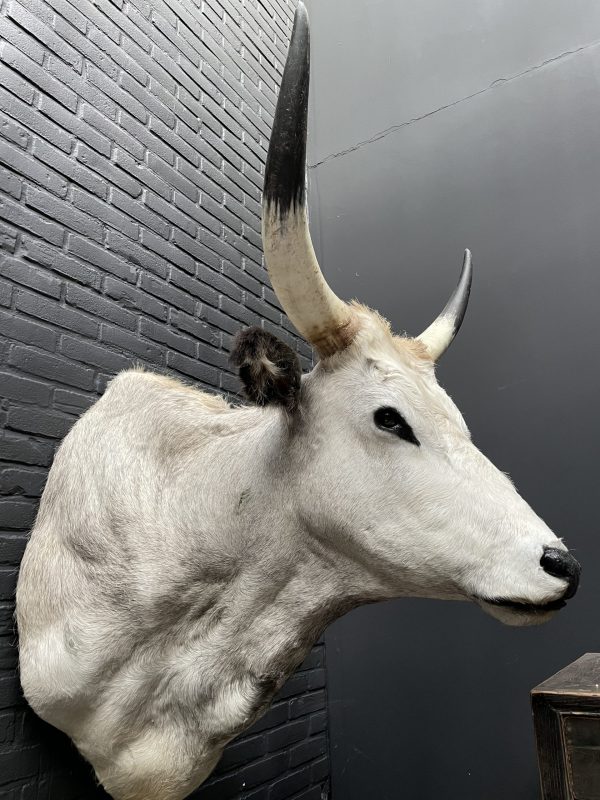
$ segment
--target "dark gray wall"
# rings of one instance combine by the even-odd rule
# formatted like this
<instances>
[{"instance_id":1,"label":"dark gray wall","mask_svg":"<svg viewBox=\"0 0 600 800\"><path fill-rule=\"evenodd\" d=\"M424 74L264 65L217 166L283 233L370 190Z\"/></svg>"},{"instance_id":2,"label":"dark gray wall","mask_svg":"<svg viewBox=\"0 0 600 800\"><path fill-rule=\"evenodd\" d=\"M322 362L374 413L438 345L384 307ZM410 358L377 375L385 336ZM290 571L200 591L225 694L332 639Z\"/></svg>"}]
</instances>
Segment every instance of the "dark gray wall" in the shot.
<instances>
[{"instance_id":1,"label":"dark gray wall","mask_svg":"<svg viewBox=\"0 0 600 800\"><path fill-rule=\"evenodd\" d=\"M16 639L12 617L17 568L56 445L81 413L96 399L114 373L137 362L212 389L235 393L239 386L227 363L232 336L243 324L263 324L297 349L306 368L310 363L310 349L293 334L270 289L260 250L260 192L277 86L291 26L293 4L287 0L179 2L175 0L0 0L0 497L0 796L6 800L86 800L105 797L67 739L27 710L18 684ZM243 797L249 800L320 800L328 777L324 645L319 644L282 691L269 714L227 751L214 777L194 797L212 800Z\"/></svg>"},{"instance_id":2,"label":"dark gray wall","mask_svg":"<svg viewBox=\"0 0 600 800\"><path fill-rule=\"evenodd\" d=\"M600 370L598 366L598 307L600 300L600 7L592 0L519 2L384 0L376 4L311 1L313 39L311 150L312 222L319 254L328 280L343 298L357 297L389 317L396 331L420 332L441 308L457 279L464 246L472 248L476 268L471 304L460 336L439 367L439 378L463 411L478 446L512 476L523 495L575 552L585 569L579 595L548 626L524 629L503 628L474 605L402 600L358 610L334 624L327 634L334 800L433 800L531 800L538 797L537 772L528 696L529 688L584 652L597 650L600 542L597 520Z\"/></svg>"}]
</instances>

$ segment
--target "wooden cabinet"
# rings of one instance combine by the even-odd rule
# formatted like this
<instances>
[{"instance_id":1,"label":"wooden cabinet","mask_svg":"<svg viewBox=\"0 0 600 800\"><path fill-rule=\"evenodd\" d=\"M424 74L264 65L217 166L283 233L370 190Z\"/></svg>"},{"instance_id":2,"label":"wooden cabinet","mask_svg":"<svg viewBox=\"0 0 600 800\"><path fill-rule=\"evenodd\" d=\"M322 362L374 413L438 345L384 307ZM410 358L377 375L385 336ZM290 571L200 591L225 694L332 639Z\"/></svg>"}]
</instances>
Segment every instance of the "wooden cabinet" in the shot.
<instances>
[{"instance_id":1,"label":"wooden cabinet","mask_svg":"<svg viewBox=\"0 0 600 800\"><path fill-rule=\"evenodd\" d=\"M600 800L600 654L588 653L533 689L531 694L542 794L543 800Z\"/></svg>"}]
</instances>

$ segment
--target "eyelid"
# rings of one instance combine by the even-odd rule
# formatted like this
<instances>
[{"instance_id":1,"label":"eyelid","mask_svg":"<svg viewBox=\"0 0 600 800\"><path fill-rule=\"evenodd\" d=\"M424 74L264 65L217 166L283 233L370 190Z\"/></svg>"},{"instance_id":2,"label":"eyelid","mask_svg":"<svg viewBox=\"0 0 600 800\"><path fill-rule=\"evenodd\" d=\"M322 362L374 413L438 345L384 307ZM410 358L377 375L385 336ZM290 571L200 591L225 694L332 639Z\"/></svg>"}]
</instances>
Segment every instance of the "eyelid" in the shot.
<instances>
[{"instance_id":1,"label":"eyelid","mask_svg":"<svg viewBox=\"0 0 600 800\"><path fill-rule=\"evenodd\" d=\"M393 433L401 439L420 447L420 442L414 432L412 427L405 418L400 411L392 406L382 406L375 411L373 417L376 425L382 430ZM377 423L377 416L386 412L395 415L398 421L397 426L400 429L395 431L391 428L387 428Z\"/></svg>"}]
</instances>

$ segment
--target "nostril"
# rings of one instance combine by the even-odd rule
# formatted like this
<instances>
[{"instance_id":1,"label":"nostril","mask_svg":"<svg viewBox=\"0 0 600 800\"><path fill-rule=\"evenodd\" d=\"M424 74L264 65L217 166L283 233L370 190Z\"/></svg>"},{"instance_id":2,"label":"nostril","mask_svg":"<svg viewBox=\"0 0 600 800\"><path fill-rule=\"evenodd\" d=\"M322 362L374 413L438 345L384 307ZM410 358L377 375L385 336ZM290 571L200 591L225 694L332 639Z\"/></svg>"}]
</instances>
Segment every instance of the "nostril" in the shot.
<instances>
[{"instance_id":1,"label":"nostril","mask_svg":"<svg viewBox=\"0 0 600 800\"><path fill-rule=\"evenodd\" d=\"M555 548L546 547L540 561L540 564L546 573L558 578L564 579L568 581L568 588L564 598L571 598L576 592L578 587L581 568L578 562L571 554L566 551Z\"/></svg>"},{"instance_id":2,"label":"nostril","mask_svg":"<svg viewBox=\"0 0 600 800\"><path fill-rule=\"evenodd\" d=\"M555 577L562 578L568 578L571 570L569 562L565 557L568 553L555 548L545 548L539 564L547 573Z\"/></svg>"}]
</instances>

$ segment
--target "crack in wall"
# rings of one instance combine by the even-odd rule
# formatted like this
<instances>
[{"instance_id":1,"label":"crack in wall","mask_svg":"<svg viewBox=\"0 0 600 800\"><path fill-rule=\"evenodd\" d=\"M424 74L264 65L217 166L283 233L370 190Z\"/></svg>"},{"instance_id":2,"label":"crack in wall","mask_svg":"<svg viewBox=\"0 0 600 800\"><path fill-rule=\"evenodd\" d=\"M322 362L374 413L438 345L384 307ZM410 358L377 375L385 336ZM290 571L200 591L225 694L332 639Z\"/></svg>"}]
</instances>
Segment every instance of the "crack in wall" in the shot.
<instances>
[{"instance_id":1,"label":"crack in wall","mask_svg":"<svg viewBox=\"0 0 600 800\"><path fill-rule=\"evenodd\" d=\"M368 138L337 152L330 154L313 164L308 165L308 169L314 169L330 161L347 155L384 138L392 133L454 107L462 103L480 96L501 85L507 84L546 67L565 58L575 55L600 45L600 39L572 50L565 51L528 68L517 74L507 77L497 78L484 88L466 96L406 121L391 126L379 132Z\"/></svg>"}]
</instances>

